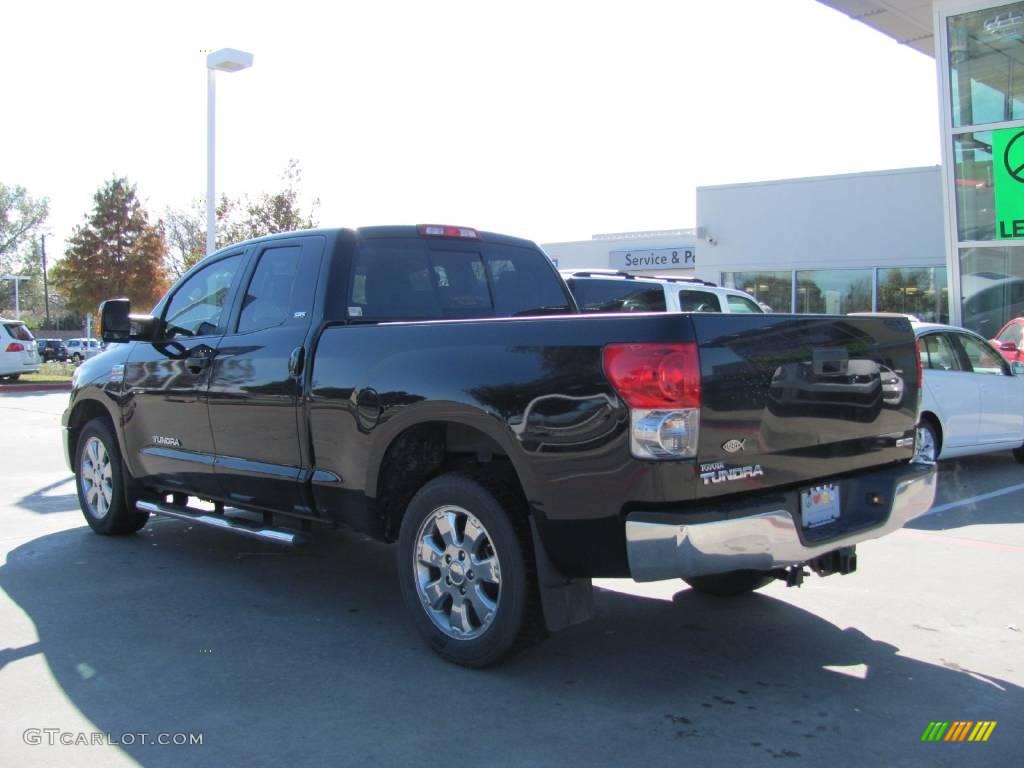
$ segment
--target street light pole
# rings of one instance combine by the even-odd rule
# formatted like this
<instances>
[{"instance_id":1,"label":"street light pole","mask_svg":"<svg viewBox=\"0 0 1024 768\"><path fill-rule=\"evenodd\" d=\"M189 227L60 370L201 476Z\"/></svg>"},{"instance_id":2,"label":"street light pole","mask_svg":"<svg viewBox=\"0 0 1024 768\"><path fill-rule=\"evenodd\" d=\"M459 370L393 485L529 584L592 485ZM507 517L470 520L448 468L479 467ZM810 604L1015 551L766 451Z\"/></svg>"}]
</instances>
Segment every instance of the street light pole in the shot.
<instances>
[{"instance_id":1,"label":"street light pole","mask_svg":"<svg viewBox=\"0 0 1024 768\"><path fill-rule=\"evenodd\" d=\"M13 275L3 275L2 279L15 281L15 302L16 306L15 310L15 319L20 321L20 301L19 286L21 281L31 279L27 276Z\"/></svg>"},{"instance_id":2,"label":"street light pole","mask_svg":"<svg viewBox=\"0 0 1024 768\"><path fill-rule=\"evenodd\" d=\"M45 233L41 235L41 253L44 288L44 302L46 327L50 329L50 319L48 293L48 286L47 267L45 247L45 239L49 235Z\"/></svg>"},{"instance_id":3,"label":"street light pole","mask_svg":"<svg viewBox=\"0 0 1024 768\"><path fill-rule=\"evenodd\" d=\"M206 255L212 254L216 248L216 212L215 187L215 71L234 72L253 66L253 54L235 49L225 48L207 55L208 83L207 157L207 230Z\"/></svg>"}]
</instances>

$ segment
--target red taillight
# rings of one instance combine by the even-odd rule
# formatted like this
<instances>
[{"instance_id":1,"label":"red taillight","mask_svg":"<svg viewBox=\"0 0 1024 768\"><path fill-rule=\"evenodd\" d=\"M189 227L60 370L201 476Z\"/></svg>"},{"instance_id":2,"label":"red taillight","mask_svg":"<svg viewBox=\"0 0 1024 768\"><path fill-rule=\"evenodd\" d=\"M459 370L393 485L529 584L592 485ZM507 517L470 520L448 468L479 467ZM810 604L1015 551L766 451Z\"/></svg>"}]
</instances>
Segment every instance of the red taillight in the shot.
<instances>
[{"instance_id":1,"label":"red taillight","mask_svg":"<svg viewBox=\"0 0 1024 768\"><path fill-rule=\"evenodd\" d=\"M479 239L479 233L474 229L470 228L445 225L418 225L418 231L421 236L444 237L470 239Z\"/></svg>"},{"instance_id":2,"label":"red taillight","mask_svg":"<svg viewBox=\"0 0 1024 768\"><path fill-rule=\"evenodd\" d=\"M8 352L24 352L26 348L22 344L15 342L10 342L6 350Z\"/></svg>"},{"instance_id":3,"label":"red taillight","mask_svg":"<svg viewBox=\"0 0 1024 768\"><path fill-rule=\"evenodd\" d=\"M701 399L700 386L700 372L697 345L693 342L665 344L610 344L603 349L603 365L606 377L629 407L646 409L665 408L699 408Z\"/></svg>"}]
</instances>

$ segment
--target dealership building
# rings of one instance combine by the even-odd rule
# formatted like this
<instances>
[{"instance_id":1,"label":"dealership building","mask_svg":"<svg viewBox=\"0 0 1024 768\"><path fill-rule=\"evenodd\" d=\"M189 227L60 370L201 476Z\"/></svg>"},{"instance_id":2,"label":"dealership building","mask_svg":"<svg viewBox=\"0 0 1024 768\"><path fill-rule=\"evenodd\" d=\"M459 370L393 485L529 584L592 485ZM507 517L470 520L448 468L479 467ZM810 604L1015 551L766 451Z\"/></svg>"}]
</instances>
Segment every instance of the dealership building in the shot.
<instances>
[{"instance_id":1,"label":"dealership building","mask_svg":"<svg viewBox=\"0 0 1024 768\"><path fill-rule=\"evenodd\" d=\"M1007 4L945 0L825 0L821 2L936 60L942 144L942 166L697 188L696 228L596 236L588 241L543 245L561 269L605 267L643 274L691 275L748 291L777 311L841 313L872 310L908 312L925 319L958 324L993 336L1008 318L1024 314L1024 2Z\"/></svg>"}]
</instances>

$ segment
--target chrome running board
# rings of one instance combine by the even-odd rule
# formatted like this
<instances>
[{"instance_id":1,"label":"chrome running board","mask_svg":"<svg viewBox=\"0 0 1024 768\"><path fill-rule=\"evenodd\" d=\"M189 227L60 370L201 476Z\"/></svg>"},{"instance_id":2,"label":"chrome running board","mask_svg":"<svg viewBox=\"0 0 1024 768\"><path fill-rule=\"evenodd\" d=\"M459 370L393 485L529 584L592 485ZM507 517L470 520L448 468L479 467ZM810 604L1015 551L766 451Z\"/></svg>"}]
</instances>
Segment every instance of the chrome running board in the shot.
<instances>
[{"instance_id":1,"label":"chrome running board","mask_svg":"<svg viewBox=\"0 0 1024 768\"><path fill-rule=\"evenodd\" d=\"M136 508L141 511L164 515L270 542L290 546L302 543L305 539L300 533L283 529L266 527L205 512L187 507L169 505L140 500L136 502Z\"/></svg>"}]
</instances>

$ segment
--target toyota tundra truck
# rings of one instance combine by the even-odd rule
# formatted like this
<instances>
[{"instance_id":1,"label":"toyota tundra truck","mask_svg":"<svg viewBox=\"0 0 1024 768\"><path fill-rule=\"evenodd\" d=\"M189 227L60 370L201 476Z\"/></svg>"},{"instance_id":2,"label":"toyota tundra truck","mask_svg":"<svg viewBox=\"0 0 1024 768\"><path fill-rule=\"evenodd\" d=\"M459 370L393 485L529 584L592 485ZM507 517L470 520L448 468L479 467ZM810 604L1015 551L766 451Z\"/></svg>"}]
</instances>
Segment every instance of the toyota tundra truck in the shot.
<instances>
[{"instance_id":1,"label":"toyota tundra truck","mask_svg":"<svg viewBox=\"0 0 1024 768\"><path fill-rule=\"evenodd\" d=\"M465 666L484 667L591 613L593 577L631 577L639 582L680 578L702 593L725 596L747 593L779 578L797 586L807 576L854 572L858 542L886 535L931 508L936 481L934 464L912 463L922 370L911 326L904 318L689 313L581 314L553 264L532 241L458 227L428 225L314 230L265 237L225 248L194 265L149 314L134 314L124 298L101 304L102 335L109 351L80 365L63 419L65 448L86 522L100 535L132 534L156 513L284 545L295 545L324 527L344 526L396 545L400 592L412 623L441 657ZM883 376L899 376L898 397L883 388Z\"/></svg>"}]
</instances>

